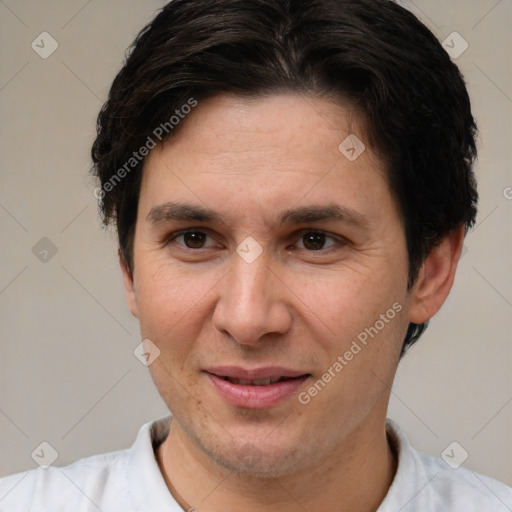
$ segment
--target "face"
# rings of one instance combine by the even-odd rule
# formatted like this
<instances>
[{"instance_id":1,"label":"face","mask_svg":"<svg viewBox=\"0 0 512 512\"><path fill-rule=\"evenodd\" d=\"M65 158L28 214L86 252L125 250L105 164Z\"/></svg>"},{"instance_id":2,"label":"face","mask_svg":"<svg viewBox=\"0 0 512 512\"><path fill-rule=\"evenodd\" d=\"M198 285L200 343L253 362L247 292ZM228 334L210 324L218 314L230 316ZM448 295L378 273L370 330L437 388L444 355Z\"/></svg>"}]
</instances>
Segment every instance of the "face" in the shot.
<instances>
[{"instance_id":1,"label":"face","mask_svg":"<svg viewBox=\"0 0 512 512\"><path fill-rule=\"evenodd\" d=\"M153 149L144 166L135 236L133 281L124 273L131 311L140 319L142 336L157 346L161 354L150 366L153 379L184 437L202 453L225 467L239 471L283 475L348 450L357 436L384 421L389 392L412 309L411 295L407 293L407 252L402 222L387 183L384 163L369 146L355 159L361 147L342 142L351 134L365 141L356 113L341 104L308 96L281 94L253 100L224 95L199 103L172 140Z\"/></svg>"}]
</instances>

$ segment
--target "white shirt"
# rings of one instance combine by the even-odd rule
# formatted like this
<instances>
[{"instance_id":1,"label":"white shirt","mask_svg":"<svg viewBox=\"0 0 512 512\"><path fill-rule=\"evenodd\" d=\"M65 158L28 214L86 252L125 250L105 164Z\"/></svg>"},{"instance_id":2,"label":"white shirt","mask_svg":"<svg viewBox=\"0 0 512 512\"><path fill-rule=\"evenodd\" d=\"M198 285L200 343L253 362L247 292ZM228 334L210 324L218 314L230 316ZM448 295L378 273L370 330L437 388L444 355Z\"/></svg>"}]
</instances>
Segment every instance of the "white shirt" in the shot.
<instances>
[{"instance_id":1,"label":"white shirt","mask_svg":"<svg viewBox=\"0 0 512 512\"><path fill-rule=\"evenodd\" d=\"M182 512L181 508L173 498L166 485L156 460L154 449L168 436L169 416L141 427L134 445L129 449L85 458L65 467L40 468L0 479L0 512ZM442 459L420 453L411 446L406 436L394 422L388 419L387 426L389 435L397 450L399 463L396 475L386 497L376 512L512 512L512 489L504 484L461 467L453 469ZM189 503L193 507L200 508L198 503Z\"/></svg>"}]
</instances>

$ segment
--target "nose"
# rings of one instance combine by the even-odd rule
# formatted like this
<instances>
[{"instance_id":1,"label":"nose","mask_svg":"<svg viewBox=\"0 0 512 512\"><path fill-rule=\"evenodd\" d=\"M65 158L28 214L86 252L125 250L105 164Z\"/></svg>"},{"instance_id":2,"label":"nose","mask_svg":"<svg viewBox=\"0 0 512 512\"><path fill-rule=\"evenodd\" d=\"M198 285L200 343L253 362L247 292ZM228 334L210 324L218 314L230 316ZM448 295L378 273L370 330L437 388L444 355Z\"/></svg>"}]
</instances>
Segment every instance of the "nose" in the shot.
<instances>
[{"instance_id":1,"label":"nose","mask_svg":"<svg viewBox=\"0 0 512 512\"><path fill-rule=\"evenodd\" d=\"M263 254L250 264L245 261L235 253L230 271L222 281L219 291L219 296L213 316L214 327L224 334L229 336L241 345L253 345L272 334L284 334L290 329L292 317L287 299L286 287L269 266L268 260Z\"/></svg>"}]
</instances>

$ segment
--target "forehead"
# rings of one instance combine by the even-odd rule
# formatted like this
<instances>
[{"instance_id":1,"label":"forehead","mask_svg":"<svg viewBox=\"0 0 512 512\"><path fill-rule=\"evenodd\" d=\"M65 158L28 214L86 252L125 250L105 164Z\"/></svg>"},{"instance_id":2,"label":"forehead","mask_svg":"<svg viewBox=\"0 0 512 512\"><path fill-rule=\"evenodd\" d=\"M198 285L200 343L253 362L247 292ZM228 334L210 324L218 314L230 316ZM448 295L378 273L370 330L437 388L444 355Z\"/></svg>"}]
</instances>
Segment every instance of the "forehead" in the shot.
<instances>
[{"instance_id":1,"label":"forehead","mask_svg":"<svg viewBox=\"0 0 512 512\"><path fill-rule=\"evenodd\" d=\"M145 163L141 193L141 210L147 214L155 205L173 201L195 201L211 208L228 210L245 206L246 211L283 211L296 205L341 203L354 211L371 203L388 203L390 198L385 175L384 163L366 142L360 114L347 103L298 94L276 94L260 98L248 98L229 95L221 95L202 102L184 119L178 131L164 143L158 145L148 156Z\"/></svg>"},{"instance_id":2,"label":"forehead","mask_svg":"<svg viewBox=\"0 0 512 512\"><path fill-rule=\"evenodd\" d=\"M285 152L289 159L299 159L306 153L311 154L314 144L316 156L327 153L332 155L333 141L336 147L350 134L358 135L361 140L365 138L362 127L361 113L356 111L350 102L317 97L295 93L280 93L257 98L243 97L232 95L219 95L199 103L195 110L185 119L174 137L167 140L177 148L186 147L201 155L213 155L217 157L230 154L242 157L245 153L251 155L255 161L259 160L258 156L278 155ZM305 140L310 140L313 144L304 144Z\"/></svg>"}]
</instances>

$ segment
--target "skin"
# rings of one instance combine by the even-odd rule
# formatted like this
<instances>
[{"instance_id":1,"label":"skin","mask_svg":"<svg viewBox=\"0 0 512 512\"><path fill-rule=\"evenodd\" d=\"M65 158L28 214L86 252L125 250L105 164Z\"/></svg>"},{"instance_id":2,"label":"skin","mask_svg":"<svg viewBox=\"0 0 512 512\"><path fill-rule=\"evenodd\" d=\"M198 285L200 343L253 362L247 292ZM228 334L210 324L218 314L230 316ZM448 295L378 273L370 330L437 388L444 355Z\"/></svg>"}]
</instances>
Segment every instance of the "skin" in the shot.
<instances>
[{"instance_id":1,"label":"skin","mask_svg":"<svg viewBox=\"0 0 512 512\"><path fill-rule=\"evenodd\" d=\"M170 434L156 453L165 480L186 503L201 512L242 510L287 512L308 510L374 512L385 496L396 470L396 461L385 435L385 419L392 382L398 365L400 349L409 321L420 323L432 317L442 305L452 285L463 238L463 228L454 230L428 255L413 290L407 291L408 258L402 221L385 179L385 162L369 145L355 161L349 161L337 148L351 132L364 142L365 136L357 115L348 105L327 99L283 93L253 100L224 94L200 103L182 124L171 140L154 148L145 161L135 235L133 276L121 259L128 302L132 313L140 320L142 336L152 341L162 353L149 367L155 384L173 415ZM349 348L359 333L371 326L397 302L403 309L307 404L300 403L294 394L273 408L252 410L233 407L218 393L203 370L214 365L234 365L249 368L280 365L311 375L298 391L307 391ZM279 224L277 220L287 209L337 204L367 219L363 225L333 219L304 223ZM217 221L151 221L151 210L170 201L211 209L221 218ZM249 264L235 250L249 235L262 247L262 255ZM184 236L172 238L174 233L186 229L207 234L204 247L189 248ZM303 235L313 231L326 233L325 245L313 251Z\"/></svg>"}]
</instances>

